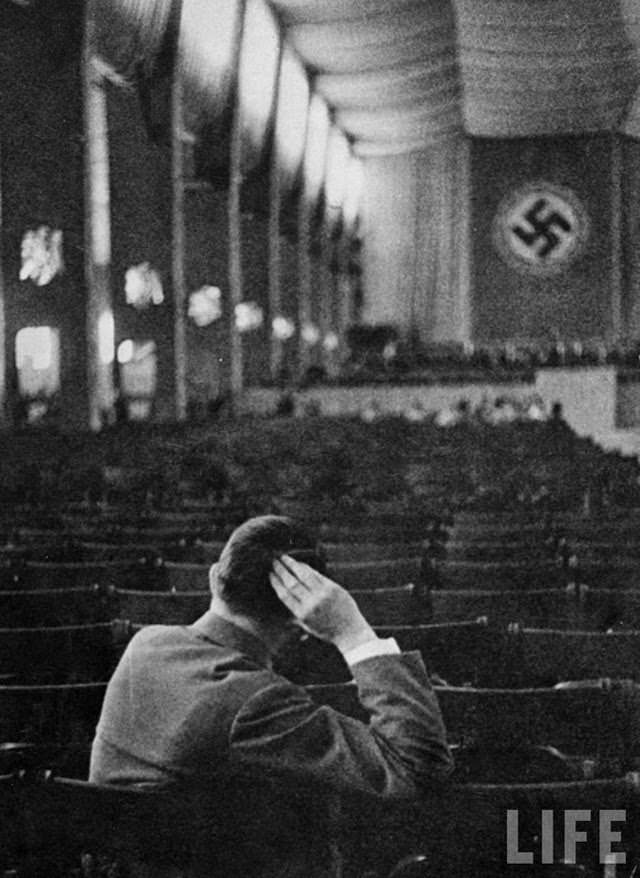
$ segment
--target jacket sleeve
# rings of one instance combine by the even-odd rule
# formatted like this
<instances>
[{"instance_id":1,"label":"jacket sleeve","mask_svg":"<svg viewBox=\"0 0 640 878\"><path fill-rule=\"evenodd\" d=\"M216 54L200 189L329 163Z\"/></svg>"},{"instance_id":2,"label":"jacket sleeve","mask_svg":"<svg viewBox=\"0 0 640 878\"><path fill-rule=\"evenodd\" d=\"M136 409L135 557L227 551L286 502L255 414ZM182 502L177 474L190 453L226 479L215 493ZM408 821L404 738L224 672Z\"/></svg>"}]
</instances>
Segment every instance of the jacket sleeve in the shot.
<instances>
[{"instance_id":1,"label":"jacket sleeve","mask_svg":"<svg viewBox=\"0 0 640 878\"><path fill-rule=\"evenodd\" d=\"M230 731L231 753L241 764L297 778L299 782L313 781L337 790L367 793L382 797L413 798L447 776L452 767L443 720L421 657L417 652L373 657L351 666L361 703L370 716L368 724L342 714L329 707L316 705L305 690L276 675L245 702L236 715Z\"/></svg>"}]
</instances>

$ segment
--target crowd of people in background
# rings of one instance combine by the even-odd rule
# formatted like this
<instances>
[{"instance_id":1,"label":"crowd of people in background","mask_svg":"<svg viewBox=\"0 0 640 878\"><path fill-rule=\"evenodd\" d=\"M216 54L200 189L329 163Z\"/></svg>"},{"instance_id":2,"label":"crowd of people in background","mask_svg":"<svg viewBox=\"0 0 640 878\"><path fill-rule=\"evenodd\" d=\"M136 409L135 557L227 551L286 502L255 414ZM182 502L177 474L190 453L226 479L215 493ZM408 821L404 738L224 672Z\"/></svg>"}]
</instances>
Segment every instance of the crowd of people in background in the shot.
<instances>
[{"instance_id":1,"label":"crowd of people in background","mask_svg":"<svg viewBox=\"0 0 640 878\"><path fill-rule=\"evenodd\" d=\"M539 394L533 393L525 397L501 395L492 399L487 395L483 396L479 404L473 406L467 398L461 398L455 403L436 410L428 410L420 398L413 399L405 410L399 413L406 420L412 423L433 422L437 427L448 428L460 425L490 425L511 424L515 422L539 422L562 419L562 407L558 402L549 408ZM376 400L371 398L361 410L360 416L363 421L370 423L384 416L384 412Z\"/></svg>"}]
</instances>

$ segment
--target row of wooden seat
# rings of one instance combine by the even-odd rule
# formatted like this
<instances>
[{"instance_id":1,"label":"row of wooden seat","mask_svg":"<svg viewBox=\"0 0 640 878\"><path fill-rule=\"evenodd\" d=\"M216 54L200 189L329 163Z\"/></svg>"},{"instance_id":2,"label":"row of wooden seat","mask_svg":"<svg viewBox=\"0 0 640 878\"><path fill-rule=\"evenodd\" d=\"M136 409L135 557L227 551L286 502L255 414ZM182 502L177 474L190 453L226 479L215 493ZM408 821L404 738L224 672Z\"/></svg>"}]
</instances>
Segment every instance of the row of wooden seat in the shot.
<instances>
[{"instance_id":1,"label":"row of wooden seat","mask_svg":"<svg viewBox=\"0 0 640 878\"><path fill-rule=\"evenodd\" d=\"M428 591L413 584L398 588L372 590L352 590L352 594L368 620L375 625L412 625L433 622L468 621L484 616L491 625L502 627L515 623L529 627L604 631L615 628L630 630L640 629L640 590L592 589L587 587L522 591L517 589L508 591L444 590ZM155 592L121 589L114 592L116 614L137 623L187 624L206 610L210 597L209 591L177 591Z\"/></svg>"},{"instance_id":2,"label":"row of wooden seat","mask_svg":"<svg viewBox=\"0 0 640 878\"><path fill-rule=\"evenodd\" d=\"M640 679L640 631L595 632L512 627L508 629L491 628L481 621L404 626L376 626L383 636L395 636L403 649L416 649L422 653L430 671L453 685L470 684L478 686L547 686L569 679L575 680L602 677ZM0 676L8 683L93 681L108 677L123 646L140 625L123 622L0 629ZM332 647L302 635L299 644L293 644L281 661L281 671L298 682L337 682L350 679L350 675L338 652Z\"/></svg>"},{"instance_id":3,"label":"row of wooden seat","mask_svg":"<svg viewBox=\"0 0 640 878\"><path fill-rule=\"evenodd\" d=\"M563 761L550 764L546 779L575 779L585 776L614 776L635 768L640 762L640 685L629 682L597 680L536 689L479 689L468 687L435 686L451 744L458 748L473 748L486 759L516 751L522 754L537 748L555 748L563 754ZM103 682L26 685L0 685L0 741L20 743L24 748L23 757L28 764L52 759L51 750L57 748L53 761L69 747L76 749L84 744L87 758L107 683ZM343 713L366 721L368 717L361 706L353 683L310 685L309 692L318 703L331 706ZM16 762L16 755L10 746L4 754L0 746L0 771ZM510 780L523 780L526 776L523 766L515 765Z\"/></svg>"},{"instance_id":4,"label":"row of wooden seat","mask_svg":"<svg viewBox=\"0 0 640 878\"><path fill-rule=\"evenodd\" d=\"M63 777L0 776L0 865L4 874L21 876L46 875L55 878L71 874L160 874L167 878L196 878L216 874L235 877L242 868L243 851L258 844L287 846L282 834L292 823L299 832L301 825L293 814L315 814L313 831L322 842L317 855L327 847L339 853L342 875L394 876L440 874L502 875L524 867L513 864L516 853L530 852L529 876L549 875L553 865L564 874L601 874L601 812L609 813L609 829L615 833L605 851L618 853L628 875L638 858L638 782L634 774L622 779L530 784L456 784L412 805L356 801L342 810L339 820L330 800L309 804L303 790L269 791L243 789L245 818L238 822L238 797L229 798L228 785L221 780L219 794L210 797L228 806L221 809L174 793L164 794L119 787L104 787ZM563 831L567 812L578 816L581 835L566 839ZM556 832L541 845L542 814L551 815ZM429 865L429 871L405 871L422 863ZM275 793L281 807L266 807Z\"/></svg>"},{"instance_id":5,"label":"row of wooden seat","mask_svg":"<svg viewBox=\"0 0 640 878\"><path fill-rule=\"evenodd\" d=\"M615 632L611 633L514 628L510 630L495 630L480 622L460 622L412 626L377 626L380 636L394 636L403 650L417 650L422 654L429 670L453 685L472 685L482 687L530 687L551 686L566 680L579 680L603 677L638 679L640 671L640 632ZM282 670L289 677L303 683L343 682L350 679L350 675L339 654L333 648L309 637L290 649L286 659L282 658Z\"/></svg>"},{"instance_id":6,"label":"row of wooden seat","mask_svg":"<svg viewBox=\"0 0 640 878\"><path fill-rule=\"evenodd\" d=\"M483 616L492 627L505 627L511 624L539 628L573 629L587 631L640 630L640 589L592 589L588 587L529 590L428 590L415 584L397 588L369 590L355 589L351 592L367 618L374 625L417 625L434 622L471 621ZM25 590L20 588L0 590L0 617L5 627L48 627L108 622L115 618L123 618L138 624L189 624L207 610L211 596L208 589L160 591L89 585L73 588Z\"/></svg>"},{"instance_id":7,"label":"row of wooden seat","mask_svg":"<svg viewBox=\"0 0 640 878\"><path fill-rule=\"evenodd\" d=\"M587 585L597 588L640 589L640 557L603 559L590 563L565 565L559 559L528 563L509 561L437 561L424 555L365 561L328 561L324 566L328 575L349 589L370 590L400 587L409 583L432 590L535 590L561 588L567 585ZM95 585L110 585L121 588L190 591L207 589L210 561L206 563L176 562L137 555L129 558L112 558L96 561L54 561L14 560L3 564L0 558L0 590L70 588Z\"/></svg>"}]
</instances>

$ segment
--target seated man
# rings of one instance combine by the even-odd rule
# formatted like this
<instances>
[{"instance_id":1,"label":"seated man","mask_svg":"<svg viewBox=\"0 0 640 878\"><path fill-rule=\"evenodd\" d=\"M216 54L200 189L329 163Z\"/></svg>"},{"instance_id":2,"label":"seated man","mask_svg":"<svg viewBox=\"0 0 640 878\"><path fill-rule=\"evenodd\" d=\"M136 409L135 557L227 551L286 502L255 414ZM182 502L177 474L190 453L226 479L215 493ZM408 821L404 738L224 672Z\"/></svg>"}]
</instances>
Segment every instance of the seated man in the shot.
<instances>
[{"instance_id":1,"label":"seated man","mask_svg":"<svg viewBox=\"0 0 640 878\"><path fill-rule=\"evenodd\" d=\"M211 609L191 626L149 626L138 632L130 642L108 686L92 749L90 779L99 783L192 787L212 799L220 814L232 807L220 790L233 790L234 778L249 780L249 789L257 789L258 780L276 781L309 794L363 793L378 798L416 798L448 774L452 766L439 707L419 654L402 654L393 639L379 639L345 589L288 554L309 545L308 537L287 517L265 516L248 520L234 531L210 573ZM371 714L368 725L314 703L305 691L272 671L272 659L297 627L337 646L353 673L362 705ZM233 865L220 872L257 875L329 875L331 870L311 869L298 842L285 852L277 844L243 859L241 835L236 838ZM246 813L234 814L237 829L246 826L254 807L246 795L240 805ZM285 819L274 821L287 837Z\"/></svg>"}]
</instances>

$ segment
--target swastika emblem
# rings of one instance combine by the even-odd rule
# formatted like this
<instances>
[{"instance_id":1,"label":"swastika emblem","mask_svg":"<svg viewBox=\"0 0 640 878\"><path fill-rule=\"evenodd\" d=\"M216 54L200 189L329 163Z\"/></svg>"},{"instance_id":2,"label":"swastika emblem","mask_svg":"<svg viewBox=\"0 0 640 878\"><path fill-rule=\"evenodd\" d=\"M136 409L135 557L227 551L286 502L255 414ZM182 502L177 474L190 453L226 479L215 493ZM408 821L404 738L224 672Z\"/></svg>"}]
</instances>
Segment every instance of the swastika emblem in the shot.
<instances>
[{"instance_id":1,"label":"swastika emblem","mask_svg":"<svg viewBox=\"0 0 640 878\"><path fill-rule=\"evenodd\" d=\"M509 264L521 271L541 275L556 273L562 271L582 252L588 236L589 226L586 210L575 194L569 189L545 182L535 182L520 188L501 201L494 221L493 236L497 249Z\"/></svg>"}]
</instances>

